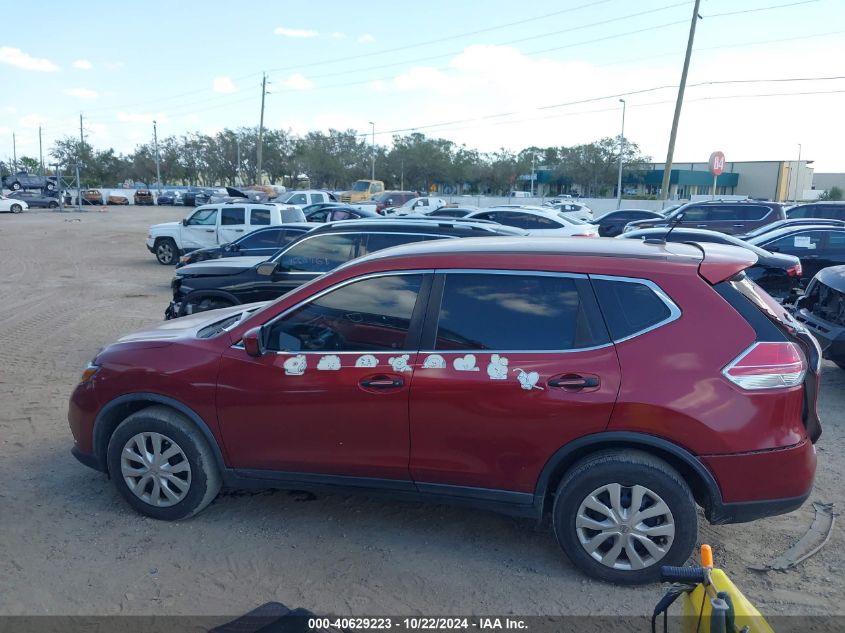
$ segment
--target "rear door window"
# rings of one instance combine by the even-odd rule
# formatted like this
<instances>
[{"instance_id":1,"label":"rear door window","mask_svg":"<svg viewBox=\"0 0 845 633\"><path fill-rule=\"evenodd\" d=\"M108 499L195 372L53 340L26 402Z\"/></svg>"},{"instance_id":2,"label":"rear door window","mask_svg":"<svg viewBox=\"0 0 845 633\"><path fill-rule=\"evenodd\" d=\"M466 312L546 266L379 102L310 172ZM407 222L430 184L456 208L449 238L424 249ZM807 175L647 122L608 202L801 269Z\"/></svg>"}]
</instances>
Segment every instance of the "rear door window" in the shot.
<instances>
[{"instance_id":1,"label":"rear door window","mask_svg":"<svg viewBox=\"0 0 845 633\"><path fill-rule=\"evenodd\" d=\"M821 231L803 231L797 233L785 236L763 245L766 250L783 253L800 255L817 251L821 248L824 241L825 232Z\"/></svg>"},{"instance_id":2,"label":"rear door window","mask_svg":"<svg viewBox=\"0 0 845 633\"><path fill-rule=\"evenodd\" d=\"M516 351L567 350L588 348L608 342L607 333L597 319L589 318L589 304L582 300L584 280L558 275L474 273L447 273L438 319L435 343L436 350L483 350Z\"/></svg>"},{"instance_id":3,"label":"rear door window","mask_svg":"<svg viewBox=\"0 0 845 633\"><path fill-rule=\"evenodd\" d=\"M604 278L592 275L591 279L608 329L613 340L618 342L666 323L680 315L680 311L660 289L650 282L642 280L615 278Z\"/></svg>"},{"instance_id":4,"label":"rear door window","mask_svg":"<svg viewBox=\"0 0 845 633\"><path fill-rule=\"evenodd\" d=\"M409 243L437 239L442 239L446 236L434 235L408 234L382 233L371 233L366 236L365 246L362 246L361 252L359 256L392 247Z\"/></svg>"},{"instance_id":5,"label":"rear door window","mask_svg":"<svg viewBox=\"0 0 845 633\"><path fill-rule=\"evenodd\" d=\"M291 245L281 256L280 262L283 269L293 272L327 272L357 256L359 244L362 238L361 234L351 233L329 234L316 236L304 239Z\"/></svg>"},{"instance_id":6,"label":"rear door window","mask_svg":"<svg viewBox=\"0 0 845 633\"><path fill-rule=\"evenodd\" d=\"M222 210L221 219L221 226L245 225L245 208L231 208L227 207Z\"/></svg>"},{"instance_id":7,"label":"rear door window","mask_svg":"<svg viewBox=\"0 0 845 633\"><path fill-rule=\"evenodd\" d=\"M270 209L264 208L252 208L250 214L250 225L271 225L271 220Z\"/></svg>"},{"instance_id":8,"label":"rear door window","mask_svg":"<svg viewBox=\"0 0 845 633\"><path fill-rule=\"evenodd\" d=\"M239 243L241 249L274 248L278 246L280 235L283 231L279 229L266 230L258 231L241 240Z\"/></svg>"}]
</instances>

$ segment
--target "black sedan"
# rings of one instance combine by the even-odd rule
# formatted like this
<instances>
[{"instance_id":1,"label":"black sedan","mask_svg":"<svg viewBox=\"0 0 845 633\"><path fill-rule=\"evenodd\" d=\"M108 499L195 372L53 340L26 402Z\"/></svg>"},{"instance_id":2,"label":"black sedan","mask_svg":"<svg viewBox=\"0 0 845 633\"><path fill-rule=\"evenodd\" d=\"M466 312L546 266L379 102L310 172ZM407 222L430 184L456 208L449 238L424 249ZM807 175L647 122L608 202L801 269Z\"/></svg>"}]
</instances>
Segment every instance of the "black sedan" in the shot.
<instances>
[{"instance_id":1,"label":"black sedan","mask_svg":"<svg viewBox=\"0 0 845 633\"><path fill-rule=\"evenodd\" d=\"M749 243L772 252L787 254L798 257L801 261L803 273L801 282L808 281L824 268L845 264L845 227L822 225L805 225L768 232L748 240Z\"/></svg>"},{"instance_id":2,"label":"black sedan","mask_svg":"<svg viewBox=\"0 0 845 633\"><path fill-rule=\"evenodd\" d=\"M778 300L787 299L797 287L802 273L802 267L798 257L787 254L773 253L732 236L720 232L700 229L673 229L669 235L669 242L710 242L738 246L752 251L758 256L758 262L746 271L747 276ZM621 235L616 239L665 239L669 228L655 228L632 231Z\"/></svg>"},{"instance_id":3,"label":"black sedan","mask_svg":"<svg viewBox=\"0 0 845 633\"><path fill-rule=\"evenodd\" d=\"M640 209L620 209L603 214L590 222L598 227L600 237L614 237L622 233L625 225L632 221L664 218L663 214L655 211Z\"/></svg>"},{"instance_id":4,"label":"black sedan","mask_svg":"<svg viewBox=\"0 0 845 633\"><path fill-rule=\"evenodd\" d=\"M845 265L822 269L813 279L808 286L805 294L797 303L795 314L796 319L804 323L817 338L822 348L824 357L834 361L840 368L845 369Z\"/></svg>"},{"instance_id":5,"label":"black sedan","mask_svg":"<svg viewBox=\"0 0 845 633\"><path fill-rule=\"evenodd\" d=\"M817 225L845 227L845 221L832 219L797 218L799 219L788 219L776 221L761 227L744 235L735 236L744 240L748 240L776 230L802 226Z\"/></svg>"},{"instance_id":6,"label":"black sedan","mask_svg":"<svg viewBox=\"0 0 845 633\"><path fill-rule=\"evenodd\" d=\"M217 192L213 189L201 188L190 188L182 194L182 204L185 206L200 206L208 203Z\"/></svg>"},{"instance_id":7,"label":"black sedan","mask_svg":"<svg viewBox=\"0 0 845 633\"><path fill-rule=\"evenodd\" d=\"M346 220L360 219L381 218L382 216L373 210L367 210L339 204L332 206L327 206L310 212L306 214L306 220L310 222L330 222Z\"/></svg>"},{"instance_id":8,"label":"black sedan","mask_svg":"<svg viewBox=\"0 0 845 633\"><path fill-rule=\"evenodd\" d=\"M59 200L57 194L51 195L48 193L20 190L8 194L7 198L20 200L26 202L29 207L42 208L52 208L54 209L59 207Z\"/></svg>"},{"instance_id":9,"label":"black sedan","mask_svg":"<svg viewBox=\"0 0 845 633\"><path fill-rule=\"evenodd\" d=\"M271 226L253 231L230 243L212 247L195 250L182 256L176 266L177 268L197 262L228 257L243 256L271 256L302 235L316 227L316 224L302 223L289 223L276 226Z\"/></svg>"}]
</instances>

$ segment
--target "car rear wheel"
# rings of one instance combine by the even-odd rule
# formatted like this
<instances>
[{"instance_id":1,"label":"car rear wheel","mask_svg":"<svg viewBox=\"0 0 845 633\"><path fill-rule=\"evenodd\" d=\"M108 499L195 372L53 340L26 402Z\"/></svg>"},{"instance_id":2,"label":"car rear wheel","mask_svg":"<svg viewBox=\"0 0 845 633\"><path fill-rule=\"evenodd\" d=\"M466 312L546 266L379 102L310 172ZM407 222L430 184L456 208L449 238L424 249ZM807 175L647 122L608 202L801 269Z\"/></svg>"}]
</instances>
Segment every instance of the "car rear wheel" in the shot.
<instances>
[{"instance_id":1,"label":"car rear wheel","mask_svg":"<svg viewBox=\"0 0 845 633\"><path fill-rule=\"evenodd\" d=\"M14 213L21 213L23 209L22 205L18 204L12 204L10 208L11 212Z\"/></svg>"},{"instance_id":2,"label":"car rear wheel","mask_svg":"<svg viewBox=\"0 0 845 633\"><path fill-rule=\"evenodd\" d=\"M13 182L10 186L10 187L13 191L17 191L21 190L22 186L19 182Z\"/></svg>"},{"instance_id":3,"label":"car rear wheel","mask_svg":"<svg viewBox=\"0 0 845 633\"><path fill-rule=\"evenodd\" d=\"M50 182L48 182L45 188L49 191L54 191L56 187L56 186L54 183Z\"/></svg>"},{"instance_id":4,"label":"car rear wheel","mask_svg":"<svg viewBox=\"0 0 845 633\"><path fill-rule=\"evenodd\" d=\"M130 415L117 427L108 444L108 471L120 493L135 510L142 514L161 520L176 520L190 517L205 508L217 495L223 483L210 446L198 428L181 415L166 407L153 406Z\"/></svg>"},{"instance_id":5,"label":"car rear wheel","mask_svg":"<svg viewBox=\"0 0 845 633\"><path fill-rule=\"evenodd\" d=\"M561 547L573 563L589 575L605 581L626 584L639 584L659 581L660 567L664 565L682 565L692 553L697 536L697 517L695 503L689 488L678 472L665 462L646 453L633 450L615 450L595 454L579 462L565 475L557 490L553 512L554 532Z\"/></svg>"},{"instance_id":6,"label":"car rear wheel","mask_svg":"<svg viewBox=\"0 0 845 633\"><path fill-rule=\"evenodd\" d=\"M59 203L55 201L51 201L48 205L48 208L53 209L57 208L59 207Z\"/></svg>"},{"instance_id":7,"label":"car rear wheel","mask_svg":"<svg viewBox=\"0 0 845 633\"><path fill-rule=\"evenodd\" d=\"M163 265L174 265L178 259L178 249L174 240L170 238L162 238L157 240L154 247L156 257L159 263Z\"/></svg>"}]
</instances>

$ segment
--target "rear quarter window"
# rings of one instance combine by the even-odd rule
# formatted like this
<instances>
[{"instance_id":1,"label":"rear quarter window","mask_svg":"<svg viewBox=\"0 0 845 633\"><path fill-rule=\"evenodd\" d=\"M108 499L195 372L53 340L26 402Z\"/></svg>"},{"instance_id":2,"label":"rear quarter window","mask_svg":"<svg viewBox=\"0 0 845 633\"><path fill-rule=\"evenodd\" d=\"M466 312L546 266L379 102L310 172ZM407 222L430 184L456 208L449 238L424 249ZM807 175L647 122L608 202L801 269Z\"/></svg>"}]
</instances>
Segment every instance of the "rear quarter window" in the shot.
<instances>
[{"instance_id":1,"label":"rear quarter window","mask_svg":"<svg viewBox=\"0 0 845 633\"><path fill-rule=\"evenodd\" d=\"M650 282L632 279L610 279L592 276L591 279L606 323L612 339L618 342L666 323L680 315L680 311L662 291Z\"/></svg>"}]
</instances>

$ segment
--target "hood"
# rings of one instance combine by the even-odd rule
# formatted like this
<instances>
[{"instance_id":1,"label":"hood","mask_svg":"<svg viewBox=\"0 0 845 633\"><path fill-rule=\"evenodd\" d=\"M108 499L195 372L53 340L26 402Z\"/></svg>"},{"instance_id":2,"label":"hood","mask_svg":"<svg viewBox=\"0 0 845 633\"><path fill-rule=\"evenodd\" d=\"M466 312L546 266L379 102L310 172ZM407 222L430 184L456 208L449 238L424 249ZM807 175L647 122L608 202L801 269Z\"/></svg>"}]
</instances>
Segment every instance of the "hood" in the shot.
<instances>
[{"instance_id":1,"label":"hood","mask_svg":"<svg viewBox=\"0 0 845 633\"><path fill-rule=\"evenodd\" d=\"M232 316L262 307L268 302L258 302L207 311L163 322L157 326L126 335L118 339L114 344L143 343L147 346L156 347L168 345L178 339L188 336L195 337L198 331L207 326Z\"/></svg>"},{"instance_id":2,"label":"hood","mask_svg":"<svg viewBox=\"0 0 845 633\"><path fill-rule=\"evenodd\" d=\"M251 268L267 260L268 256L241 256L239 257L234 257L210 260L189 264L181 268L176 271L177 276L193 276L224 275L235 274Z\"/></svg>"},{"instance_id":3,"label":"hood","mask_svg":"<svg viewBox=\"0 0 845 633\"><path fill-rule=\"evenodd\" d=\"M823 283L827 286L845 294L845 265L842 265L825 268L817 273L816 278L819 282Z\"/></svg>"},{"instance_id":4,"label":"hood","mask_svg":"<svg viewBox=\"0 0 845 633\"><path fill-rule=\"evenodd\" d=\"M177 221L167 222L153 225L149 226L151 231L155 229L164 230L177 228L181 226L181 222Z\"/></svg>"}]
</instances>

